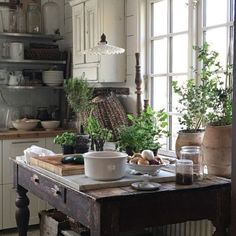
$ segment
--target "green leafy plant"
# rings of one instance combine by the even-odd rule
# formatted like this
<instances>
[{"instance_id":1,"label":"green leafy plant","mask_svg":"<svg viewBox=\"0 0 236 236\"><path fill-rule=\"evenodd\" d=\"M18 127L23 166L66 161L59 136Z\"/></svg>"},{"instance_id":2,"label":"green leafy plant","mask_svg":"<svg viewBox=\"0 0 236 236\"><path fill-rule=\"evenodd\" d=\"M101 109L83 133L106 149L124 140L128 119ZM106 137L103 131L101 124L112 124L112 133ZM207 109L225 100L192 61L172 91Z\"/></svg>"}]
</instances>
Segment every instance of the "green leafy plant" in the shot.
<instances>
[{"instance_id":1,"label":"green leafy plant","mask_svg":"<svg viewBox=\"0 0 236 236\"><path fill-rule=\"evenodd\" d=\"M103 128L96 118L90 115L87 121L85 129L90 136L92 140L91 147L92 150L94 150L94 144L95 146L97 151L103 151L103 147L105 143L105 141L108 141L112 139L112 131L106 128Z\"/></svg>"},{"instance_id":2,"label":"green leafy plant","mask_svg":"<svg viewBox=\"0 0 236 236\"><path fill-rule=\"evenodd\" d=\"M179 123L185 128L187 132L197 131L203 126L207 123L224 124L231 122L232 116L232 88L226 88L222 81L220 72L224 70L223 69L218 59L219 54L215 51L209 51L209 43L204 43L202 47L195 46L193 49L196 51L198 60L202 65L202 69L198 75L196 70L193 71L197 74L195 78L188 79L186 85L179 85L177 81L172 81L173 88L175 93L179 95L179 102L180 106L176 109L182 115L179 119ZM230 75L229 68L225 74L228 76ZM196 83L196 78L198 79L199 83Z\"/></svg>"},{"instance_id":3,"label":"green leafy plant","mask_svg":"<svg viewBox=\"0 0 236 236\"><path fill-rule=\"evenodd\" d=\"M130 148L134 152L139 152L145 149L157 150L163 145L159 142L162 137L166 137L170 134L167 130L168 122L168 117L167 113L162 110L156 112L150 107L149 107L139 115L141 116L136 117L132 115L128 115L128 119L131 121L131 126L124 126L119 129L119 135L117 145L120 150L126 150L126 148Z\"/></svg>"},{"instance_id":4,"label":"green leafy plant","mask_svg":"<svg viewBox=\"0 0 236 236\"><path fill-rule=\"evenodd\" d=\"M63 145L74 146L76 142L76 137L75 133L69 132L65 132L61 134L56 136L54 139L54 143L56 144Z\"/></svg>"},{"instance_id":5,"label":"green leafy plant","mask_svg":"<svg viewBox=\"0 0 236 236\"><path fill-rule=\"evenodd\" d=\"M77 113L87 111L91 108L91 102L93 94L93 88L91 88L85 77L84 73L81 77L77 78L71 78L65 81L64 87L66 95L67 100L70 106L76 114Z\"/></svg>"}]
</instances>

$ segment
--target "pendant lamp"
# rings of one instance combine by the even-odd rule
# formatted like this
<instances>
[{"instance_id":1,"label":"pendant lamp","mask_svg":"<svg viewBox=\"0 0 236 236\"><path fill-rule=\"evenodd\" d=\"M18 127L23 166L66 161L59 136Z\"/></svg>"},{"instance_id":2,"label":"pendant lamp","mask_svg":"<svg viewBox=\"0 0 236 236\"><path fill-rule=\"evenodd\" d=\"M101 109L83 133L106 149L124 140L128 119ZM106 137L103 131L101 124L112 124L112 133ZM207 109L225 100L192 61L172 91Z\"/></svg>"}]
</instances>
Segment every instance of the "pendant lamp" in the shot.
<instances>
[{"instance_id":1,"label":"pendant lamp","mask_svg":"<svg viewBox=\"0 0 236 236\"><path fill-rule=\"evenodd\" d=\"M103 33L101 37L101 39L97 46L94 47L85 51L84 54L101 55L108 55L121 54L125 52L125 49L111 45L108 44L106 40L106 35Z\"/></svg>"}]
</instances>

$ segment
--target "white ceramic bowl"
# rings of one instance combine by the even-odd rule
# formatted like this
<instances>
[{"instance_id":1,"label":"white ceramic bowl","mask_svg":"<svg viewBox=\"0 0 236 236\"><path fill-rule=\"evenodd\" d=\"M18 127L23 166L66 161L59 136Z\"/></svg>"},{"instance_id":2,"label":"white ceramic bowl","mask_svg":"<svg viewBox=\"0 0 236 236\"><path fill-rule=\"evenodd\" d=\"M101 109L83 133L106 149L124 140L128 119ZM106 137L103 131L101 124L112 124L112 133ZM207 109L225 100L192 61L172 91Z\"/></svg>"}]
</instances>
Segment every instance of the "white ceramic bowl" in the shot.
<instances>
[{"instance_id":1,"label":"white ceramic bowl","mask_svg":"<svg viewBox=\"0 0 236 236\"><path fill-rule=\"evenodd\" d=\"M26 120L18 120L12 121L12 123L13 127L17 129L18 130L25 131L29 131L35 129L39 121L40 120L32 119L28 119Z\"/></svg>"},{"instance_id":2,"label":"white ceramic bowl","mask_svg":"<svg viewBox=\"0 0 236 236\"><path fill-rule=\"evenodd\" d=\"M165 160L165 164L155 165L143 165L133 164L127 163L127 165L131 170L135 170L137 172L142 174L146 174L153 175L159 172L160 172L160 171L162 167L167 165L168 164Z\"/></svg>"},{"instance_id":3,"label":"white ceramic bowl","mask_svg":"<svg viewBox=\"0 0 236 236\"><path fill-rule=\"evenodd\" d=\"M118 152L112 151L101 151L99 152L88 152L84 154L83 153L84 159L84 161L85 175L90 178L96 180L115 180L124 177L126 170L126 163L128 155L125 153Z\"/></svg>"},{"instance_id":4,"label":"white ceramic bowl","mask_svg":"<svg viewBox=\"0 0 236 236\"><path fill-rule=\"evenodd\" d=\"M41 121L41 124L44 129L49 130L54 130L59 127L60 123L60 121L52 120L50 121Z\"/></svg>"}]
</instances>

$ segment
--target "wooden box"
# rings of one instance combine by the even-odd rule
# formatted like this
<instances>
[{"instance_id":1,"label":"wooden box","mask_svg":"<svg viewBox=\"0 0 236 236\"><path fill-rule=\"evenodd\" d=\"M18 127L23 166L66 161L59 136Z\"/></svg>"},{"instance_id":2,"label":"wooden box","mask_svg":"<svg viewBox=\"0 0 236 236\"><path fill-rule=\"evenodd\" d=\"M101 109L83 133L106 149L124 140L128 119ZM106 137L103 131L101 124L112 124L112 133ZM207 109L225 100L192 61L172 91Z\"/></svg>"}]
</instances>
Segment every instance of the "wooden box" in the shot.
<instances>
[{"instance_id":1,"label":"wooden box","mask_svg":"<svg viewBox=\"0 0 236 236\"><path fill-rule=\"evenodd\" d=\"M40 236L51 236L62 235L61 232L63 230L70 229L69 220L66 215L59 211L53 209L45 211L47 210L42 211L39 213L40 223Z\"/></svg>"}]
</instances>

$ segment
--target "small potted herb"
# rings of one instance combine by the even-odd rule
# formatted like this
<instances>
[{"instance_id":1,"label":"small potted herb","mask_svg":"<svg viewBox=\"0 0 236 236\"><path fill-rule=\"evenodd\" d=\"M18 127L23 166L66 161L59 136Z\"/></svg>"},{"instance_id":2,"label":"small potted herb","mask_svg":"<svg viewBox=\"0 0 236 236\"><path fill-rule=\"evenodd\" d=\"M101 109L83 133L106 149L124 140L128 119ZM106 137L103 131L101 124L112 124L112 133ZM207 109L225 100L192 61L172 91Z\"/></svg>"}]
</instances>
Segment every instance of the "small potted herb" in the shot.
<instances>
[{"instance_id":1,"label":"small potted herb","mask_svg":"<svg viewBox=\"0 0 236 236\"><path fill-rule=\"evenodd\" d=\"M75 133L69 132L65 132L61 134L56 136L54 139L54 143L57 144L61 145L62 146L63 154L73 154L74 152L74 146L76 142L76 137Z\"/></svg>"},{"instance_id":2,"label":"small potted herb","mask_svg":"<svg viewBox=\"0 0 236 236\"><path fill-rule=\"evenodd\" d=\"M106 128L103 128L96 118L90 116L87 121L86 128L87 133L89 134L92 140L91 141L91 150L97 149L95 150L97 151L103 151L103 146L104 148L105 141L108 141L112 139L112 131Z\"/></svg>"}]
</instances>

